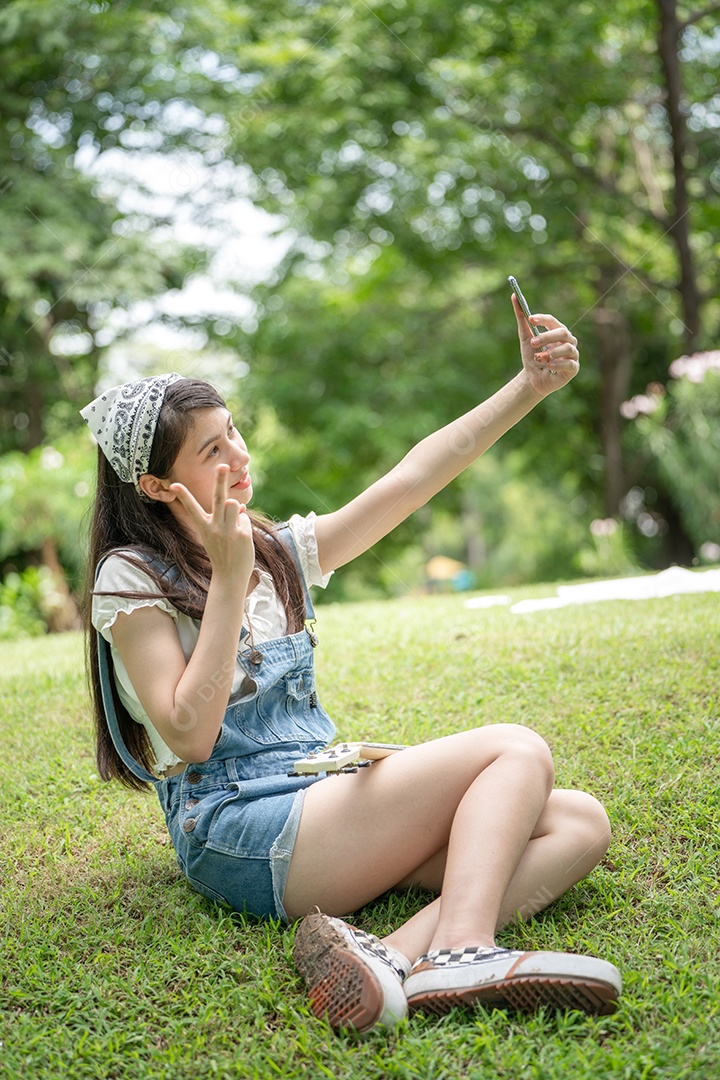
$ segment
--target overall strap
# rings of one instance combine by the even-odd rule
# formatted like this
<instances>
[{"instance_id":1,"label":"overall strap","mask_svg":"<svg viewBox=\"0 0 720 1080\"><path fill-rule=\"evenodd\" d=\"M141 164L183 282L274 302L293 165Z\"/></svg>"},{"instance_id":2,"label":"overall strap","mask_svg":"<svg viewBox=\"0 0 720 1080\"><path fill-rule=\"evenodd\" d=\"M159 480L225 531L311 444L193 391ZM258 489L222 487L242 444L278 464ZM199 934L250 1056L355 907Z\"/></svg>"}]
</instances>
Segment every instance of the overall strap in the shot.
<instances>
[{"instance_id":1,"label":"overall strap","mask_svg":"<svg viewBox=\"0 0 720 1080\"><path fill-rule=\"evenodd\" d=\"M114 702L112 688L111 658L110 645L98 630L96 631L98 643L98 658L102 700L107 724L114 746L119 756L128 769L139 779L145 782L156 784L160 779L148 771L132 756L125 743L120 728ZM101 566L105 559L114 552L110 552L98 562L95 574L96 581Z\"/></svg>"},{"instance_id":2,"label":"overall strap","mask_svg":"<svg viewBox=\"0 0 720 1080\"><path fill-rule=\"evenodd\" d=\"M306 583L304 574L295 542L289 524L285 522L276 527L276 534L283 544L289 550L297 569L302 585L305 601L305 621L316 619L312 603Z\"/></svg>"},{"instance_id":3,"label":"overall strap","mask_svg":"<svg viewBox=\"0 0 720 1080\"><path fill-rule=\"evenodd\" d=\"M115 749L125 765L140 780L155 784L160 778L152 774L135 760L125 744L118 721L112 693L110 665L110 646L98 630L98 656L103 706L108 727Z\"/></svg>"}]
</instances>

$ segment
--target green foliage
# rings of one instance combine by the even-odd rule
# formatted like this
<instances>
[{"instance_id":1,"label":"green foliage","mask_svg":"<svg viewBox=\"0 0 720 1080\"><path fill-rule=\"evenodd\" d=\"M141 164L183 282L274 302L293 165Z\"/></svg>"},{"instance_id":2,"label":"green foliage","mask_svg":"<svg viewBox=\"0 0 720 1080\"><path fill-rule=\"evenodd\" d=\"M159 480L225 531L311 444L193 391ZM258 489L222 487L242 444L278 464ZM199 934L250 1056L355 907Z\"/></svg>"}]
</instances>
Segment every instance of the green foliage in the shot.
<instances>
[{"instance_id":1,"label":"green foliage","mask_svg":"<svg viewBox=\"0 0 720 1080\"><path fill-rule=\"evenodd\" d=\"M608 443L623 392L613 364L619 352L629 394L665 377L683 331L674 242L671 141L658 50L658 6L646 0L574 7L571 20L559 0L536 7L510 2L450 9L434 2L360 5L340 19L334 5L279 2L241 10L251 33L234 41L227 53L255 75L230 127L229 151L256 171L260 204L283 215L296 231L297 241L268 287L258 290L258 329L243 346L252 358L247 400L249 419L270 400L283 438L263 449L271 489L258 496L278 516L299 500L303 508L335 507L397 461L417 438L488 395L516 370L517 347L505 280L508 271L518 275L535 310L550 310L569 323L580 340L583 367L570 392L549 401L503 439L503 448L534 447L525 460L529 486L542 483L562 496L566 476L597 505L606 482ZM709 17L683 31L679 59L689 115L690 223L708 341L720 316L713 276L717 256L718 178L715 156L715 31ZM382 561L392 563L407 532L379 546ZM451 493L442 495L441 509L458 508ZM606 333L616 323L624 335Z\"/></svg>"},{"instance_id":2,"label":"green foliage","mask_svg":"<svg viewBox=\"0 0 720 1080\"><path fill-rule=\"evenodd\" d=\"M576 7L571 21L559 0L532 8L512 2L452 9L427 2L361 5L339 20L334 5L281 3L244 10L254 36L233 43L232 51L255 75L245 108L239 107L231 129L232 148L258 172L264 204L290 217L300 237L292 256L298 273L316 281L323 273L358 274L386 243L439 284L460 278L461 269L485 268L497 293L511 268L530 285L542 283L545 296L576 320L596 301L603 268L624 260L633 268L612 297L613 305L654 313L656 303L641 285L647 272L660 285L659 298L672 307L672 250L657 234L672 182L656 50L657 6L647 0ZM699 105L711 95L714 46L710 29L694 28L683 61L690 100L697 101L698 180L705 183L704 165L712 166L712 122ZM704 242L711 246L718 212L709 200L692 204ZM711 264L703 264L704 284L711 285Z\"/></svg>"},{"instance_id":3,"label":"green foliage","mask_svg":"<svg viewBox=\"0 0 720 1080\"><path fill-rule=\"evenodd\" d=\"M212 155L212 136L200 110L213 111L214 80L203 73L193 55L205 12L185 12L184 24L172 18L178 7L172 0L153 0L152 5L93 3L80 0L10 0L0 8L0 58L3 74L0 96L0 248L11 255L0 266L0 452L29 449L78 423L77 411L93 394L100 358L110 341L130 336L144 325L147 314L139 315L136 303L180 286L185 276L208 261L201 246L167 240L167 208L137 194L120 202L120 188L111 196L78 166L81 157L86 167L99 153L120 149L132 160L133 151ZM196 112L172 119L172 112L183 93Z\"/></svg>"},{"instance_id":4,"label":"green foliage","mask_svg":"<svg viewBox=\"0 0 720 1080\"><path fill-rule=\"evenodd\" d=\"M655 408L648 415L638 418L636 424L641 441L655 462L659 475L672 493L681 515L684 527L698 548L707 543L720 544L720 486L718 482L718 464L720 460L720 371L711 368L697 381L682 376L668 383L666 396L652 398Z\"/></svg>"},{"instance_id":5,"label":"green foliage","mask_svg":"<svg viewBox=\"0 0 720 1080\"><path fill-rule=\"evenodd\" d=\"M142 4L57 0L9 0L0 11L0 247L13 254L0 269L0 451L27 450L81 428L76 410L92 396L108 343L141 329L157 298L209 263L206 246L167 239L176 206L188 202L193 226L216 222L214 204L236 194L240 176L255 204L271 212L294 242L272 280L255 290L257 332L215 323L215 317L160 317L175 328L197 324L209 340L236 350L229 394L238 400L259 468L258 503L274 515L335 508L393 465L414 442L492 392L517 369L517 343L504 278L517 274L534 309L554 311L580 339L583 367L570 392L547 402L502 441L511 452L532 445L500 516L516 534L547 519L557 566L568 567L567 545L553 522L569 487L595 508L603 499L622 384L614 365L619 354L629 395L664 377L689 317L679 269L682 227L687 226L701 337L712 342L720 316L714 280L720 225L716 89L717 29L709 12L678 13L677 53L686 141L678 153L687 171L688 212L675 221L673 154L679 147L667 113L667 78L658 56L659 4L650 0L615 0L603 5L529 4L511 0L457 7L428 0L376 0L339 10L335 3L280 0L257 4L220 0L183 6L172 0ZM196 186L166 201L154 202L140 179L121 181L105 195L79 165L118 150L131 172L136 154L172 155ZM497 573L550 574L554 559L498 533ZM375 556L387 566L418 559L417 537L409 524L382 543ZM378 579L378 562L366 559L353 568L359 596ZM438 513L461 514L460 489L441 495ZM131 368L145 374L155 361L130 342ZM679 487L663 472L661 497L677 504ZM76 575L78 550L65 538L62 558ZM237 354L251 364L251 378L241 379Z\"/></svg>"},{"instance_id":6,"label":"green foliage","mask_svg":"<svg viewBox=\"0 0 720 1080\"><path fill-rule=\"evenodd\" d=\"M11 572L0 582L0 639L29 637L44 634L46 630L46 618L54 600L55 589L50 571L45 567L29 567L21 573Z\"/></svg>"},{"instance_id":7,"label":"green foliage","mask_svg":"<svg viewBox=\"0 0 720 1080\"><path fill-rule=\"evenodd\" d=\"M96 450L88 431L59 438L54 444L37 448L28 454L12 453L0 457L0 559L5 562L27 554L39 555L46 540L53 541L72 586L77 589L82 579L86 549L85 532L90 493L94 482Z\"/></svg>"},{"instance_id":8,"label":"green foliage","mask_svg":"<svg viewBox=\"0 0 720 1080\"><path fill-rule=\"evenodd\" d=\"M484 565L474 566L481 586L516 585L522 582L570 578L578 576L578 554L587 540L586 504L574 488L572 477L567 478L563 492L532 480L523 453L503 455L493 451L471 467L463 487L464 507L472 510L485 555Z\"/></svg>"},{"instance_id":9,"label":"green foliage","mask_svg":"<svg viewBox=\"0 0 720 1080\"><path fill-rule=\"evenodd\" d=\"M589 526L593 545L578 552L577 563L582 574L589 576L619 576L637 573L638 565L632 554L632 548L627 526L619 524L615 519L595 519Z\"/></svg>"}]
</instances>

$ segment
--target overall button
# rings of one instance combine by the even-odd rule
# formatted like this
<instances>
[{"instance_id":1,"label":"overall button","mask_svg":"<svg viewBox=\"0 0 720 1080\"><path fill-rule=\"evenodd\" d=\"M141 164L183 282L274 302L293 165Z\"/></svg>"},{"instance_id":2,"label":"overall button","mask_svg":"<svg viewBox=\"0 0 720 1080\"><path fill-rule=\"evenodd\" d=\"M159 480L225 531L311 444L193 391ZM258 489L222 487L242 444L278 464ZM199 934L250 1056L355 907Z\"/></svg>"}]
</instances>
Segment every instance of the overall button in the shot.
<instances>
[{"instance_id":1,"label":"overall button","mask_svg":"<svg viewBox=\"0 0 720 1080\"><path fill-rule=\"evenodd\" d=\"M187 810L191 810L194 806L198 805L199 801L197 798L191 798L186 801L185 808Z\"/></svg>"},{"instance_id":2,"label":"overall button","mask_svg":"<svg viewBox=\"0 0 720 1080\"><path fill-rule=\"evenodd\" d=\"M186 777L187 782L191 784L195 784L199 783L202 778L202 774L196 771L191 771L193 772L188 773Z\"/></svg>"},{"instance_id":3,"label":"overall button","mask_svg":"<svg viewBox=\"0 0 720 1080\"><path fill-rule=\"evenodd\" d=\"M197 819L189 818L183 824L183 830L187 833L193 831L197 823Z\"/></svg>"}]
</instances>

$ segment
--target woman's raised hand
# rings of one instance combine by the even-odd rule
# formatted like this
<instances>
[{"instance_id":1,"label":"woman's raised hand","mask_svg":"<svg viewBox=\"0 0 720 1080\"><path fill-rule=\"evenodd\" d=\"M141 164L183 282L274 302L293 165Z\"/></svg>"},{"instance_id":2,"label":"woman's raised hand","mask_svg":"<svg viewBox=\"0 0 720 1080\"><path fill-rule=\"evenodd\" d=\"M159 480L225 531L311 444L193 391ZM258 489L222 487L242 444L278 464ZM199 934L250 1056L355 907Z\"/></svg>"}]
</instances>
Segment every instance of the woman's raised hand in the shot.
<instances>
[{"instance_id":1,"label":"woman's raised hand","mask_svg":"<svg viewBox=\"0 0 720 1080\"><path fill-rule=\"evenodd\" d=\"M577 340L567 327L550 314L536 314L531 317L533 322L547 327L547 331L533 338L516 296L511 295L517 321L523 367L529 381L535 391L544 396L566 385L579 372L579 355L577 347Z\"/></svg>"},{"instance_id":2,"label":"woman's raised hand","mask_svg":"<svg viewBox=\"0 0 720 1080\"><path fill-rule=\"evenodd\" d=\"M217 466L216 479L212 503L212 513L207 513L187 488L177 481L168 487L177 497L206 550L215 574L232 578L245 574L248 578L253 570L255 556L251 520L246 511L246 505L228 497L228 479L229 467L225 464Z\"/></svg>"}]
</instances>

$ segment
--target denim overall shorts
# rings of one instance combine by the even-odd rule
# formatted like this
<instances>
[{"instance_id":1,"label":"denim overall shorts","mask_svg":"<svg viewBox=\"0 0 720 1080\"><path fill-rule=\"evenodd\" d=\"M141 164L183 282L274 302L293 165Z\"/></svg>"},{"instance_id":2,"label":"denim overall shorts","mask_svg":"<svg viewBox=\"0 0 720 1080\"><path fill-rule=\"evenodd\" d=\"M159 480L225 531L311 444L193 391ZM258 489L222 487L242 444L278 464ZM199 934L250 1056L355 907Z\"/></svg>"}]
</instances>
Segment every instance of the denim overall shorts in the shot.
<instances>
[{"instance_id":1,"label":"denim overall shorts","mask_svg":"<svg viewBox=\"0 0 720 1080\"><path fill-rule=\"evenodd\" d=\"M130 754L122 738L113 702L110 647L98 632L99 661L103 703L110 733L120 758L137 777L155 786L181 871L198 892L233 909L260 917L288 920L282 902L306 787L325 778L324 774L307 776L289 775L295 760L327 745L335 735L335 725L319 703L315 685L313 651L318 639L306 628L297 633L268 641L248 652L243 646L247 633L243 627L237 661L246 675L238 692L230 698L213 752L207 761L189 763L182 773L161 779L142 767ZM300 574L305 596L306 622L315 617L295 546L287 525L277 528L278 539L289 549ZM166 569L157 559L152 562L160 568Z\"/></svg>"}]
</instances>

